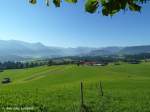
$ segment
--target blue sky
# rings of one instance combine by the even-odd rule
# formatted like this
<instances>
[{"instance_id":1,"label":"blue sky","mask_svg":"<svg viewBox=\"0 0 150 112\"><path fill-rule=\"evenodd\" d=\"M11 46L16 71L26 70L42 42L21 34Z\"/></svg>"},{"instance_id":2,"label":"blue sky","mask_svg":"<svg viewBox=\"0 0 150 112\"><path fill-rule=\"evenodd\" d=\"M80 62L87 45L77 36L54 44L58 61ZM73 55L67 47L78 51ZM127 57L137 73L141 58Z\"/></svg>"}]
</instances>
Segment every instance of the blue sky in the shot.
<instances>
[{"instance_id":1,"label":"blue sky","mask_svg":"<svg viewBox=\"0 0 150 112\"><path fill-rule=\"evenodd\" d=\"M50 7L46 7L42 1L43 0L39 0L38 4L34 6L29 4L26 0L0 0L0 39L7 40L13 39L14 40L21 40L29 42L41 42L46 45L50 46L67 47L87 46L91 47L114 46L121 46L144 45L150 45L150 12L149 14L150 8L150 4L145 5L142 10L142 13L134 13L129 11L125 12L121 12L111 18L103 16L97 13L95 14L89 14L84 11L84 7L83 1L78 3L74 5L63 3L61 8L55 8L53 4L50 5Z\"/></svg>"}]
</instances>

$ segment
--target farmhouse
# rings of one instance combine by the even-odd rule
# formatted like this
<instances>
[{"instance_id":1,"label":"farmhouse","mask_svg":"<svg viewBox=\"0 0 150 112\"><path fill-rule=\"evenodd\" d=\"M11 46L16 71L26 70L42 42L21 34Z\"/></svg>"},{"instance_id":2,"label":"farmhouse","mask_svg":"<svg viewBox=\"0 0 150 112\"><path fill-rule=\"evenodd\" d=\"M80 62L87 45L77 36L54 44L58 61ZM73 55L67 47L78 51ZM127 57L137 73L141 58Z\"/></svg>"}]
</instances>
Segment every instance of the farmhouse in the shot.
<instances>
[{"instance_id":1,"label":"farmhouse","mask_svg":"<svg viewBox=\"0 0 150 112\"><path fill-rule=\"evenodd\" d=\"M92 61L87 61L83 62L85 61L81 61L77 64L79 65L83 65L94 66L105 66L109 63L103 63Z\"/></svg>"}]
</instances>

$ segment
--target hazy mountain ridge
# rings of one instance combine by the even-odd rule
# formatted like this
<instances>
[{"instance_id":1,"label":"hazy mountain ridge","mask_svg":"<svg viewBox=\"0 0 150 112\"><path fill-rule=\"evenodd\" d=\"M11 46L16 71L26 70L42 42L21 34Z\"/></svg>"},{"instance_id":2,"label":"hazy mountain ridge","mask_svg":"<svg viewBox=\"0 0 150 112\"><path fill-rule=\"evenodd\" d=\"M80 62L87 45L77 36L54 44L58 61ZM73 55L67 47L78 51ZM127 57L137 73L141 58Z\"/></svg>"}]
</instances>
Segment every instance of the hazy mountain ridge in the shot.
<instances>
[{"instance_id":1,"label":"hazy mountain ridge","mask_svg":"<svg viewBox=\"0 0 150 112\"><path fill-rule=\"evenodd\" d=\"M101 56L106 55L114 55L119 53L123 48L124 47L107 47L103 48L100 48L96 50L91 51L88 55L91 56L100 56L103 55Z\"/></svg>"},{"instance_id":2,"label":"hazy mountain ridge","mask_svg":"<svg viewBox=\"0 0 150 112\"><path fill-rule=\"evenodd\" d=\"M0 52L1 52L0 56L3 55L1 56L7 55L11 55L25 57L34 57L32 58L38 57L36 58L45 57L53 57L68 56L83 55L88 53L92 51L93 50L95 50L95 48L82 47L72 48L66 48L56 47L52 47L46 46L41 43L29 43L21 41L13 40L4 41L6 40L0 40Z\"/></svg>"},{"instance_id":3,"label":"hazy mountain ridge","mask_svg":"<svg viewBox=\"0 0 150 112\"><path fill-rule=\"evenodd\" d=\"M84 47L70 48L52 47L46 46L41 43L30 43L21 41L13 40L0 40L0 61L3 60L23 60L27 58L51 58L55 57L72 56L97 56L110 55L114 55L123 54L121 55L128 54L135 54L146 53L150 53L150 45L140 46L121 47L108 47L98 48Z\"/></svg>"},{"instance_id":4,"label":"hazy mountain ridge","mask_svg":"<svg viewBox=\"0 0 150 112\"><path fill-rule=\"evenodd\" d=\"M122 53L120 54L135 54L146 53L150 53L150 45L147 45L143 46L138 46L126 47L118 52Z\"/></svg>"},{"instance_id":5,"label":"hazy mountain ridge","mask_svg":"<svg viewBox=\"0 0 150 112\"><path fill-rule=\"evenodd\" d=\"M9 55L19 56L24 57L31 57L35 58L34 57L38 58L42 57L55 56L60 55L59 53L61 52L57 50L59 49L50 49L49 47L42 45L44 44L38 43L29 43L21 41L11 40L9 41L0 41L0 52L1 52L0 56Z\"/></svg>"}]
</instances>

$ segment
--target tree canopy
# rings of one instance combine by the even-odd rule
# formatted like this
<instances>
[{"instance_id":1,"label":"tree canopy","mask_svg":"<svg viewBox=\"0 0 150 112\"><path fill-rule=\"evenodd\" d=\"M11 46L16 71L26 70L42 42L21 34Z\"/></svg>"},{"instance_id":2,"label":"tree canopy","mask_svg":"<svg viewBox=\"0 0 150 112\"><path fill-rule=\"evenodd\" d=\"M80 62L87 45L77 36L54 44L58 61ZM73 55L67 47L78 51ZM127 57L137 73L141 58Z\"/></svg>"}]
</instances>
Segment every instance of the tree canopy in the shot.
<instances>
[{"instance_id":1,"label":"tree canopy","mask_svg":"<svg viewBox=\"0 0 150 112\"><path fill-rule=\"evenodd\" d=\"M148 2L150 0L85 0L85 11L91 13L99 12L101 11L104 16L111 16L122 10L127 10L127 9L131 11L133 11L140 12L142 7L141 5ZM48 6L50 5L50 1L54 2L53 3L56 7L60 7L61 6L61 2L76 3L79 1L77 0L42 0L45 1L46 5ZM32 4L35 4L39 1L37 0L30 0L28 1Z\"/></svg>"}]
</instances>

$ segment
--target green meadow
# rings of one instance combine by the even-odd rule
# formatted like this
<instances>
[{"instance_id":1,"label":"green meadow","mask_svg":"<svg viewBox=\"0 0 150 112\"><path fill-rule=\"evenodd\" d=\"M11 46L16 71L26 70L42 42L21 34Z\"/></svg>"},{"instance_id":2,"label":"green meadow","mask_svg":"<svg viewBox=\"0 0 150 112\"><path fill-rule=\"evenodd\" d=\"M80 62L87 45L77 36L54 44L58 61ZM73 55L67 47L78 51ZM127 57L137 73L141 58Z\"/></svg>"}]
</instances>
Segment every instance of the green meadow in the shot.
<instances>
[{"instance_id":1,"label":"green meadow","mask_svg":"<svg viewBox=\"0 0 150 112\"><path fill-rule=\"evenodd\" d=\"M81 80L83 83L83 93L84 103L87 108L87 112L150 112L150 63L134 64L126 64L124 63L120 65L115 65L111 64L107 66L82 66L70 65L50 66L34 67L36 68L18 69L7 70L0 73L0 80L4 80L2 79L8 77L13 81L8 84L0 84L0 111L3 112L11 111L18 112L22 111L25 112L80 112L81 103L80 86ZM101 95L101 90L99 84L101 80L104 96Z\"/></svg>"}]
</instances>

